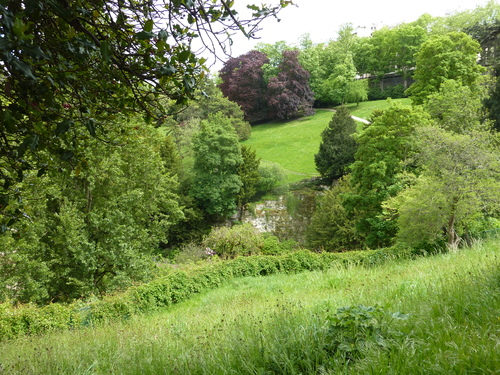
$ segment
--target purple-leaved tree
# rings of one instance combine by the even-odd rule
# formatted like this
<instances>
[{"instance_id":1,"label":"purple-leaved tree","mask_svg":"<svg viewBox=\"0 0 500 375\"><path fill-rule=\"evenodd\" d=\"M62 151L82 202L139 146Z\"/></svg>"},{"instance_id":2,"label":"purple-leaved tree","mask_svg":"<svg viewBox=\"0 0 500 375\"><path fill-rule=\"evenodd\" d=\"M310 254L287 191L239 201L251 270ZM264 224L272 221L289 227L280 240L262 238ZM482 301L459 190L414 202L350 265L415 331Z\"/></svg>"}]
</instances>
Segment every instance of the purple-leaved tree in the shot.
<instances>
[{"instance_id":1,"label":"purple-leaved tree","mask_svg":"<svg viewBox=\"0 0 500 375\"><path fill-rule=\"evenodd\" d=\"M309 85L309 74L300 64L298 60L299 51L293 50L283 51L283 59L279 66L279 72L277 76L270 78L267 88L267 94L270 118L284 120L302 116L312 115L314 112L313 106L314 98L313 93Z\"/></svg>"},{"instance_id":2,"label":"purple-leaved tree","mask_svg":"<svg viewBox=\"0 0 500 375\"><path fill-rule=\"evenodd\" d=\"M219 73L222 80L220 87L224 95L230 100L239 104L245 115L246 120L253 123L268 119L268 111L266 97L266 83L264 79L263 65L270 61L265 54L254 50L238 57L229 59Z\"/></svg>"}]
</instances>

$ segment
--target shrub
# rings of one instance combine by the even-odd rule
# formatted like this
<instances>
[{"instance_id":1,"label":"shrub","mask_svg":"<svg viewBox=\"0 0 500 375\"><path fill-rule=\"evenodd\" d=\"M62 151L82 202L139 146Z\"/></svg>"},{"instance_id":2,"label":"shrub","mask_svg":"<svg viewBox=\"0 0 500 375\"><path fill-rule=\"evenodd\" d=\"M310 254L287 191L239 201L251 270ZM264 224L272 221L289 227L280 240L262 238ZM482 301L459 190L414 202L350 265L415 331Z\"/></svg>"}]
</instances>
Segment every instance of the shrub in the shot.
<instances>
[{"instance_id":1,"label":"shrub","mask_svg":"<svg viewBox=\"0 0 500 375\"><path fill-rule=\"evenodd\" d=\"M214 255L210 250L203 246L197 244L193 242L189 242L191 243L184 244L180 249L178 254L174 258L174 263L182 264L189 263L195 263L198 261L206 259Z\"/></svg>"},{"instance_id":2,"label":"shrub","mask_svg":"<svg viewBox=\"0 0 500 375\"><path fill-rule=\"evenodd\" d=\"M225 227L214 228L211 233L205 238L203 245L212 250L222 259L232 259L240 255L255 255L260 254L263 246L262 236L251 224L247 223L248 224L236 225L231 228Z\"/></svg>"},{"instance_id":3,"label":"shrub","mask_svg":"<svg viewBox=\"0 0 500 375\"><path fill-rule=\"evenodd\" d=\"M32 304L13 306L9 303L0 304L0 341L11 339L25 335L40 334L53 330L92 326L119 319L127 319L134 314L149 312L173 305L205 290L217 287L226 282L237 277L260 276L281 273L291 274L309 270L325 270L335 265L360 264L370 266L383 263L392 258L411 256L408 252L399 251L394 254L391 249L343 253L313 253L307 250L302 250L278 256L263 256L241 257L223 262L211 263L202 267L192 268L188 271L174 270L148 283L132 287L125 292L87 301L79 301L69 304L52 304L42 307L37 307Z\"/></svg>"},{"instance_id":4,"label":"shrub","mask_svg":"<svg viewBox=\"0 0 500 375\"><path fill-rule=\"evenodd\" d=\"M270 162L261 162L258 171L260 176L259 183L257 188L259 192L267 193L271 191L286 180L286 173L282 167L279 164Z\"/></svg>"}]
</instances>

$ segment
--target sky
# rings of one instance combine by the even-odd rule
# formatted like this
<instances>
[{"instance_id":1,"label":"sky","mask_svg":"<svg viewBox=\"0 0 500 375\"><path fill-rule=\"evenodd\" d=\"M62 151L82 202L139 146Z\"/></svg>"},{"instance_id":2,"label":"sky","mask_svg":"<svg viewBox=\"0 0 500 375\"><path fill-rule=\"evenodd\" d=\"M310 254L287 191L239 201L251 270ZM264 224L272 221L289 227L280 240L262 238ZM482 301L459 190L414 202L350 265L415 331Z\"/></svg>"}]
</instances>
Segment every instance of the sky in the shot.
<instances>
[{"instance_id":1,"label":"sky","mask_svg":"<svg viewBox=\"0 0 500 375\"><path fill-rule=\"evenodd\" d=\"M273 44L278 41L283 40L292 45L297 44L300 36L309 33L314 43L322 43L334 38L341 25L348 23L352 23L354 27L362 26L369 27L374 24L379 28L384 25L391 26L406 22L411 22L419 18L422 14L427 13L433 16L444 16L453 12L462 11L486 5L489 0L418 0L414 1L402 0L294 0L295 6L288 6L279 13L280 23L273 19L267 19L261 24L262 30L257 34L258 40L248 40L242 35L235 37L232 52L232 56L236 57L249 51L259 42ZM259 4L263 2L269 4L277 3L277 0L235 0L235 8L244 16L247 4ZM217 71L223 66L220 61L212 67L211 71Z\"/></svg>"}]
</instances>

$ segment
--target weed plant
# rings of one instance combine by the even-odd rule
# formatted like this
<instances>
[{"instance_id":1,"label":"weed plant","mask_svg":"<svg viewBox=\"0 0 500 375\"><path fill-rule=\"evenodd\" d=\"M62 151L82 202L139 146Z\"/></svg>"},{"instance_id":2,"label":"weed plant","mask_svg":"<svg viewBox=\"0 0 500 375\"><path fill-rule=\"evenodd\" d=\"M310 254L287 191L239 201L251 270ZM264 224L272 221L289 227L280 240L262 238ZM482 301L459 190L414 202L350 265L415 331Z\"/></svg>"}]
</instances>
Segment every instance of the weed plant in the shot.
<instances>
[{"instance_id":1,"label":"weed plant","mask_svg":"<svg viewBox=\"0 0 500 375\"><path fill-rule=\"evenodd\" d=\"M355 265L293 275L280 275L235 279L219 289L207 292L172 307L166 311L111 324L107 326L25 338L4 342L0 347L0 361L4 374L326 374L494 374L500 367L500 248L497 240L459 251L411 260L396 260L368 268ZM350 352L347 347L354 343L355 351Z\"/></svg>"}]
</instances>

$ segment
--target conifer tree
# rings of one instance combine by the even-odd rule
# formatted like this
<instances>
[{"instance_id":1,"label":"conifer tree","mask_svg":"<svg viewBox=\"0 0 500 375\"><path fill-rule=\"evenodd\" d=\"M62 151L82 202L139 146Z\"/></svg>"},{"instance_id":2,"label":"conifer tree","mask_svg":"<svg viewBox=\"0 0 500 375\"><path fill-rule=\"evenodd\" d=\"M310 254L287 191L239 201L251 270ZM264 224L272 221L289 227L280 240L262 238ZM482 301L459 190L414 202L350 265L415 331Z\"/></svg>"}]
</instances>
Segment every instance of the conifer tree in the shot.
<instances>
[{"instance_id":1,"label":"conifer tree","mask_svg":"<svg viewBox=\"0 0 500 375\"><path fill-rule=\"evenodd\" d=\"M356 151L356 143L352 135L356 130L356 125L349 112L346 107L340 107L333 116L327 128L322 131L322 141L319 148L319 152L315 156L315 160L316 168L323 178L330 180L337 179L346 173L348 166L354 162L354 155Z\"/></svg>"}]
</instances>

